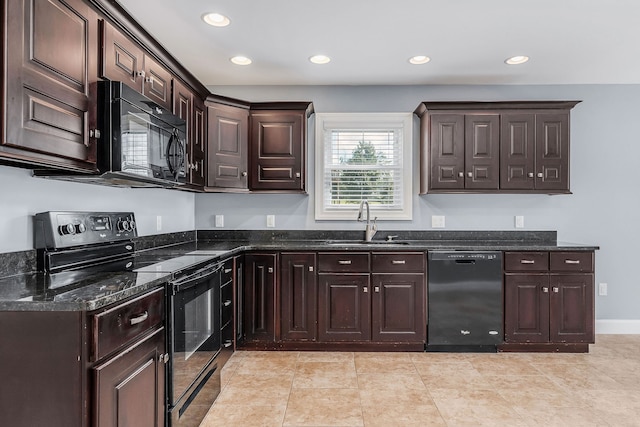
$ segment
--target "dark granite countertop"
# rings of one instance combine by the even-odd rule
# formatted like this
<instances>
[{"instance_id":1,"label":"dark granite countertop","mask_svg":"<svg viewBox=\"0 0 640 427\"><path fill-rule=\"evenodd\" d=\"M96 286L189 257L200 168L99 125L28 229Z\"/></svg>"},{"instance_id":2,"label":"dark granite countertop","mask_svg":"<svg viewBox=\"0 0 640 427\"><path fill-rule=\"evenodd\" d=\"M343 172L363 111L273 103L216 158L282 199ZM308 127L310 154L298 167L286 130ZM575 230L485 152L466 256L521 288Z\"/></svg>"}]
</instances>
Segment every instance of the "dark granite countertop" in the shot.
<instances>
[{"instance_id":1,"label":"dark granite countertop","mask_svg":"<svg viewBox=\"0 0 640 427\"><path fill-rule=\"evenodd\" d=\"M360 241L362 233L337 231L305 231L295 232L261 231L239 232L206 230L197 233L197 240L182 242L171 235L166 241L156 236L147 237L138 247L136 256L166 258L177 257L199 251L201 255L208 255L213 262L250 250L281 251L424 251L447 250L562 251L597 251L598 246L561 242L557 242L555 232L399 232L379 233L372 243ZM5 311L88 311L97 309L160 286L171 278L171 272L145 272L93 273L89 275L76 271L51 275L40 272L28 272L0 278L0 310ZM385 241L388 235L396 236L392 242ZM205 251L218 251L213 257Z\"/></svg>"}]
</instances>

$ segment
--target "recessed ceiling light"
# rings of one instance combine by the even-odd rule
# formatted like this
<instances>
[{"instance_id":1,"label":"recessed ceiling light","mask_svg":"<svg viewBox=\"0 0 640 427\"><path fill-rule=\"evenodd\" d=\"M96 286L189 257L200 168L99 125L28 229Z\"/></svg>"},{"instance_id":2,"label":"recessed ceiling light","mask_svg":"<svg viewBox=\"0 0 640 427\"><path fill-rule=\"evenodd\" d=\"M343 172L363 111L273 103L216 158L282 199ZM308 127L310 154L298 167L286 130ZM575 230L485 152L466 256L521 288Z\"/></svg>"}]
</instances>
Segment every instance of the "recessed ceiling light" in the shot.
<instances>
[{"instance_id":1,"label":"recessed ceiling light","mask_svg":"<svg viewBox=\"0 0 640 427\"><path fill-rule=\"evenodd\" d=\"M216 13L208 13L204 15L203 14L202 18L207 24L218 27L224 27L230 25L230 19L222 14Z\"/></svg>"},{"instance_id":2,"label":"recessed ceiling light","mask_svg":"<svg viewBox=\"0 0 640 427\"><path fill-rule=\"evenodd\" d=\"M309 59L312 63L317 64L325 64L330 62L331 60L328 56L322 55L315 55L309 58Z\"/></svg>"},{"instance_id":3,"label":"recessed ceiling light","mask_svg":"<svg viewBox=\"0 0 640 427\"><path fill-rule=\"evenodd\" d=\"M252 63L252 61L250 58L243 56L235 56L230 59L230 61L233 63L237 65L248 65Z\"/></svg>"},{"instance_id":4,"label":"recessed ceiling light","mask_svg":"<svg viewBox=\"0 0 640 427\"><path fill-rule=\"evenodd\" d=\"M529 56L517 55L519 56L514 56L507 59L504 62L509 65L516 65L525 63L529 60Z\"/></svg>"},{"instance_id":5,"label":"recessed ceiling light","mask_svg":"<svg viewBox=\"0 0 640 427\"><path fill-rule=\"evenodd\" d=\"M422 55L418 55L410 58L409 61L411 64L418 65L428 63L431 59L430 57Z\"/></svg>"}]
</instances>

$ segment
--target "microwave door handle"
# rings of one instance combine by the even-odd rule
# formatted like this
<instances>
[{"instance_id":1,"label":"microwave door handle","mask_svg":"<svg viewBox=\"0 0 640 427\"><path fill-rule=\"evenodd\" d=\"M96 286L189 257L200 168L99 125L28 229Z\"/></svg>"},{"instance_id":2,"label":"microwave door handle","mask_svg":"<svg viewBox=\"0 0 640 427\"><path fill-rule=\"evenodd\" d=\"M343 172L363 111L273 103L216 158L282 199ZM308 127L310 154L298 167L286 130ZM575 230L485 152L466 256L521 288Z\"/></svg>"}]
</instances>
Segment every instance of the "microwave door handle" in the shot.
<instances>
[{"instance_id":1,"label":"microwave door handle","mask_svg":"<svg viewBox=\"0 0 640 427\"><path fill-rule=\"evenodd\" d=\"M174 169L174 166L171 161L171 146L173 145L175 137L175 133L173 133L170 138L167 144L165 155L166 159L166 162L169 169L169 172L176 178L177 175Z\"/></svg>"}]
</instances>

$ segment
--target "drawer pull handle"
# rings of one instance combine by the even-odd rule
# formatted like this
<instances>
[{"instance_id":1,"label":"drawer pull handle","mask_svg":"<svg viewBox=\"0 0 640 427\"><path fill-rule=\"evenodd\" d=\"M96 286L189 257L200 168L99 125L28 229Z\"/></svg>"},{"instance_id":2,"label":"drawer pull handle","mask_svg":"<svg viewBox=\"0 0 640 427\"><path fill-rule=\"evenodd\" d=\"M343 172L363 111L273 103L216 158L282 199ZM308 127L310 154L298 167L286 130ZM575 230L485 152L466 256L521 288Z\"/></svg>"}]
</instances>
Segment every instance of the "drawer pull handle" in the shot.
<instances>
[{"instance_id":1,"label":"drawer pull handle","mask_svg":"<svg viewBox=\"0 0 640 427\"><path fill-rule=\"evenodd\" d=\"M227 300L223 302L223 305L226 307L230 306L232 303L232 301L231 300Z\"/></svg>"},{"instance_id":2,"label":"drawer pull handle","mask_svg":"<svg viewBox=\"0 0 640 427\"><path fill-rule=\"evenodd\" d=\"M308 270L309 272L313 272L314 271L314 267L313 266L309 266Z\"/></svg>"},{"instance_id":3,"label":"drawer pull handle","mask_svg":"<svg viewBox=\"0 0 640 427\"><path fill-rule=\"evenodd\" d=\"M224 273L227 274L232 272L232 269L224 269Z\"/></svg>"},{"instance_id":4,"label":"drawer pull handle","mask_svg":"<svg viewBox=\"0 0 640 427\"><path fill-rule=\"evenodd\" d=\"M552 288L554 293L558 293L559 292L559 288L558 287L554 287Z\"/></svg>"},{"instance_id":5,"label":"drawer pull handle","mask_svg":"<svg viewBox=\"0 0 640 427\"><path fill-rule=\"evenodd\" d=\"M580 264L580 260L576 260L566 259L565 262L565 264Z\"/></svg>"},{"instance_id":6,"label":"drawer pull handle","mask_svg":"<svg viewBox=\"0 0 640 427\"><path fill-rule=\"evenodd\" d=\"M232 341L230 340L228 340L224 342L223 347L227 348L231 346L232 345Z\"/></svg>"},{"instance_id":7,"label":"drawer pull handle","mask_svg":"<svg viewBox=\"0 0 640 427\"><path fill-rule=\"evenodd\" d=\"M406 263L405 260L392 260L392 264L397 265L404 265Z\"/></svg>"},{"instance_id":8,"label":"drawer pull handle","mask_svg":"<svg viewBox=\"0 0 640 427\"><path fill-rule=\"evenodd\" d=\"M374 288L374 292L378 293L380 292L380 288L379 286L375 286Z\"/></svg>"},{"instance_id":9,"label":"drawer pull handle","mask_svg":"<svg viewBox=\"0 0 640 427\"><path fill-rule=\"evenodd\" d=\"M535 264L535 261L533 260L522 259L521 261L520 259L520 263L523 264Z\"/></svg>"},{"instance_id":10,"label":"drawer pull handle","mask_svg":"<svg viewBox=\"0 0 640 427\"><path fill-rule=\"evenodd\" d=\"M148 319L149 316L147 311L144 312L144 313L140 315L130 319L130 323L132 326L143 322Z\"/></svg>"},{"instance_id":11,"label":"drawer pull handle","mask_svg":"<svg viewBox=\"0 0 640 427\"><path fill-rule=\"evenodd\" d=\"M364 293L368 293L368 287L363 287L363 291Z\"/></svg>"},{"instance_id":12,"label":"drawer pull handle","mask_svg":"<svg viewBox=\"0 0 640 427\"><path fill-rule=\"evenodd\" d=\"M547 287L542 287L542 291L543 293L547 293L549 292L549 288Z\"/></svg>"},{"instance_id":13,"label":"drawer pull handle","mask_svg":"<svg viewBox=\"0 0 640 427\"><path fill-rule=\"evenodd\" d=\"M350 260L338 260L338 264L343 265L349 265L353 262Z\"/></svg>"}]
</instances>

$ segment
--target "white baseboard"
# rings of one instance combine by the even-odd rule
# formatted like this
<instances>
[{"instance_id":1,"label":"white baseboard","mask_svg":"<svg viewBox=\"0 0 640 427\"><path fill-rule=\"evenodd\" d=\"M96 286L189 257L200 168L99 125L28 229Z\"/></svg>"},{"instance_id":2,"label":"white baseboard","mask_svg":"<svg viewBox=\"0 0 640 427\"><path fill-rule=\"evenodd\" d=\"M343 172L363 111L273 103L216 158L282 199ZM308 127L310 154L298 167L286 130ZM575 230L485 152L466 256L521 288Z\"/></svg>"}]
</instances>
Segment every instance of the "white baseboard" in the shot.
<instances>
[{"instance_id":1,"label":"white baseboard","mask_svg":"<svg viewBox=\"0 0 640 427\"><path fill-rule=\"evenodd\" d=\"M612 319L604 319L602 320L596 320L595 325L595 330L596 334L640 334L640 319L636 320Z\"/></svg>"}]
</instances>

